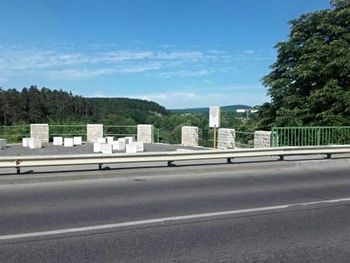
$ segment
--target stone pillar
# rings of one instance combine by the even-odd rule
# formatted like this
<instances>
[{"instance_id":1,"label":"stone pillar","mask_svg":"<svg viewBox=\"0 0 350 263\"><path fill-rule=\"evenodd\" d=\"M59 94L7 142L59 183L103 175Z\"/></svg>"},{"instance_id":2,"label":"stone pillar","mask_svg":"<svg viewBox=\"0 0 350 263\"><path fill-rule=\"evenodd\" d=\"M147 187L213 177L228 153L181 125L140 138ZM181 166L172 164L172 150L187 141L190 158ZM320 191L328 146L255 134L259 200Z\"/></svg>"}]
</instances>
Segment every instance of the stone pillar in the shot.
<instances>
[{"instance_id":1,"label":"stone pillar","mask_svg":"<svg viewBox=\"0 0 350 263\"><path fill-rule=\"evenodd\" d=\"M49 141L49 125L47 124L31 124L30 126L30 130L31 138L40 140L42 144L43 143L48 143Z\"/></svg>"},{"instance_id":2,"label":"stone pillar","mask_svg":"<svg viewBox=\"0 0 350 263\"><path fill-rule=\"evenodd\" d=\"M103 136L103 124L88 124L87 127L87 142L90 143L97 141L98 138L102 138Z\"/></svg>"},{"instance_id":3,"label":"stone pillar","mask_svg":"<svg viewBox=\"0 0 350 263\"><path fill-rule=\"evenodd\" d=\"M198 146L198 140L199 132L198 127L192 126L183 126L181 132L182 130L181 137L181 144L185 146L191 146L195 147Z\"/></svg>"},{"instance_id":4,"label":"stone pillar","mask_svg":"<svg viewBox=\"0 0 350 263\"><path fill-rule=\"evenodd\" d=\"M224 128L220 128L219 130L218 128L218 143L217 145L219 149L234 149L235 147L235 129Z\"/></svg>"},{"instance_id":5,"label":"stone pillar","mask_svg":"<svg viewBox=\"0 0 350 263\"><path fill-rule=\"evenodd\" d=\"M154 143L154 126L152 125L143 124L139 124L138 126L137 124L137 140L138 142L149 143Z\"/></svg>"},{"instance_id":6,"label":"stone pillar","mask_svg":"<svg viewBox=\"0 0 350 263\"><path fill-rule=\"evenodd\" d=\"M254 136L254 148L266 148L271 147L271 132L269 131L255 131Z\"/></svg>"}]
</instances>

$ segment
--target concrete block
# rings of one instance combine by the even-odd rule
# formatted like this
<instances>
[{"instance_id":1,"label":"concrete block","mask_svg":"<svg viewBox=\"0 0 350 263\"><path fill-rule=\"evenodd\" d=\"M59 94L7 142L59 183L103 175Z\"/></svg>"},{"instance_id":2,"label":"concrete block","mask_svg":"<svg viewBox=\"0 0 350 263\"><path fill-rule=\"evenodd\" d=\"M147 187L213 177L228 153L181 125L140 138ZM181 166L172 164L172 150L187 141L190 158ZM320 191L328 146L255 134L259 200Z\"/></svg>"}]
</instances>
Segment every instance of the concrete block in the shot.
<instances>
[{"instance_id":1,"label":"concrete block","mask_svg":"<svg viewBox=\"0 0 350 263\"><path fill-rule=\"evenodd\" d=\"M107 143L107 142L106 138L102 138L104 137L100 138L96 138L98 139L96 141L100 143Z\"/></svg>"},{"instance_id":2,"label":"concrete block","mask_svg":"<svg viewBox=\"0 0 350 263\"><path fill-rule=\"evenodd\" d=\"M64 138L64 147L73 147L74 146L74 142L73 138Z\"/></svg>"},{"instance_id":3,"label":"concrete block","mask_svg":"<svg viewBox=\"0 0 350 263\"><path fill-rule=\"evenodd\" d=\"M136 151L139 152L143 152L144 150L144 143L142 142L134 142L136 145Z\"/></svg>"},{"instance_id":4,"label":"concrete block","mask_svg":"<svg viewBox=\"0 0 350 263\"><path fill-rule=\"evenodd\" d=\"M29 147L30 138L22 138L22 146L25 147Z\"/></svg>"},{"instance_id":5,"label":"concrete block","mask_svg":"<svg viewBox=\"0 0 350 263\"><path fill-rule=\"evenodd\" d=\"M7 143L6 139L4 139L0 138L0 150L6 149L7 145Z\"/></svg>"},{"instance_id":6,"label":"concrete block","mask_svg":"<svg viewBox=\"0 0 350 263\"><path fill-rule=\"evenodd\" d=\"M62 146L63 144L63 137L53 137L53 145L56 146Z\"/></svg>"},{"instance_id":7,"label":"concrete block","mask_svg":"<svg viewBox=\"0 0 350 263\"><path fill-rule=\"evenodd\" d=\"M220 128L219 130L218 128L218 140L217 147L220 149L234 149L235 147L235 129L224 128Z\"/></svg>"},{"instance_id":8,"label":"concrete block","mask_svg":"<svg viewBox=\"0 0 350 263\"><path fill-rule=\"evenodd\" d=\"M38 149L42 148L42 140L40 139L30 138L29 143L29 148L32 149Z\"/></svg>"},{"instance_id":9,"label":"concrete block","mask_svg":"<svg viewBox=\"0 0 350 263\"><path fill-rule=\"evenodd\" d=\"M87 142L91 143L95 142L98 138L102 138L103 136L103 125L101 124L88 124L87 127Z\"/></svg>"},{"instance_id":10,"label":"concrete block","mask_svg":"<svg viewBox=\"0 0 350 263\"><path fill-rule=\"evenodd\" d=\"M114 138L113 136L107 136L106 138L106 142L109 144L113 144Z\"/></svg>"},{"instance_id":11,"label":"concrete block","mask_svg":"<svg viewBox=\"0 0 350 263\"><path fill-rule=\"evenodd\" d=\"M101 152L101 143L100 142L96 142L96 140L93 144L93 151L94 153L98 153Z\"/></svg>"},{"instance_id":12,"label":"concrete block","mask_svg":"<svg viewBox=\"0 0 350 263\"><path fill-rule=\"evenodd\" d=\"M73 137L73 145L82 145L82 137L80 136L75 136L77 137Z\"/></svg>"},{"instance_id":13,"label":"concrete block","mask_svg":"<svg viewBox=\"0 0 350 263\"><path fill-rule=\"evenodd\" d=\"M191 146L195 147L198 146L199 132L199 131L198 127L192 126L183 126L181 132L181 144L185 146Z\"/></svg>"},{"instance_id":14,"label":"concrete block","mask_svg":"<svg viewBox=\"0 0 350 263\"><path fill-rule=\"evenodd\" d=\"M100 151L104 154L112 154L113 152L113 145L111 144L105 143L101 143L100 146Z\"/></svg>"},{"instance_id":15,"label":"concrete block","mask_svg":"<svg viewBox=\"0 0 350 263\"><path fill-rule=\"evenodd\" d=\"M47 124L31 124L30 126L30 130L31 138L36 139L37 139L41 140L42 143L48 143L49 141L49 125Z\"/></svg>"},{"instance_id":16,"label":"concrete block","mask_svg":"<svg viewBox=\"0 0 350 263\"><path fill-rule=\"evenodd\" d=\"M154 143L154 127L153 125L143 124L139 124L141 125L137 125L137 141L139 142L150 143Z\"/></svg>"},{"instance_id":17,"label":"concrete block","mask_svg":"<svg viewBox=\"0 0 350 263\"><path fill-rule=\"evenodd\" d=\"M137 153L137 144L135 143L128 143L130 144L126 144L126 153Z\"/></svg>"},{"instance_id":18,"label":"concrete block","mask_svg":"<svg viewBox=\"0 0 350 263\"><path fill-rule=\"evenodd\" d=\"M116 151L125 151L126 147L126 143L124 138L120 138L120 139L117 140L119 141L114 141L113 144L113 150Z\"/></svg>"}]
</instances>

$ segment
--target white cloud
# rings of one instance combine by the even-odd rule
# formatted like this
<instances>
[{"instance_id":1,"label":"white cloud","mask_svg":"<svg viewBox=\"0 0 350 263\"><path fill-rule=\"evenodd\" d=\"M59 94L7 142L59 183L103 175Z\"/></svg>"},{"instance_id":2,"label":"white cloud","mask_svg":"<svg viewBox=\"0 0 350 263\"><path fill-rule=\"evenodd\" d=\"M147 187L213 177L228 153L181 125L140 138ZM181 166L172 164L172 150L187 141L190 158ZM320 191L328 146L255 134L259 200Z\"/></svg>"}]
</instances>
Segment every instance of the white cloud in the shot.
<instances>
[{"instance_id":1,"label":"white cloud","mask_svg":"<svg viewBox=\"0 0 350 263\"><path fill-rule=\"evenodd\" d=\"M260 104L268 100L268 98L265 94L265 90L261 88L257 88L254 92L254 96L252 96L252 92L241 92L237 93L236 91L230 92L216 92L218 91L213 92L193 90L186 90L175 92L165 92L128 96L130 97L139 98L147 100L155 101L169 109L180 108L203 107L207 107L213 105L221 105L221 106L237 104L245 104L253 106Z\"/></svg>"}]
</instances>

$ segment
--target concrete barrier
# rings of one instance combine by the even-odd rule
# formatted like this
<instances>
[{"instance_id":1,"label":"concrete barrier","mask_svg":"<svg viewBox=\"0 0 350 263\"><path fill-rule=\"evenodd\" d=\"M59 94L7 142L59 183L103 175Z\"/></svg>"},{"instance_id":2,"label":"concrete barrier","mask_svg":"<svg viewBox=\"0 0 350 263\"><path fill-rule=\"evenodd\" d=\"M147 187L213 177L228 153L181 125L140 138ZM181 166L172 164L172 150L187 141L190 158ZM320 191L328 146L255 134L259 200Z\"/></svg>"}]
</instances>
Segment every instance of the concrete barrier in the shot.
<instances>
[{"instance_id":1,"label":"concrete barrier","mask_svg":"<svg viewBox=\"0 0 350 263\"><path fill-rule=\"evenodd\" d=\"M7 145L7 143L6 139L4 139L0 138L0 150L5 149L6 149Z\"/></svg>"}]
</instances>

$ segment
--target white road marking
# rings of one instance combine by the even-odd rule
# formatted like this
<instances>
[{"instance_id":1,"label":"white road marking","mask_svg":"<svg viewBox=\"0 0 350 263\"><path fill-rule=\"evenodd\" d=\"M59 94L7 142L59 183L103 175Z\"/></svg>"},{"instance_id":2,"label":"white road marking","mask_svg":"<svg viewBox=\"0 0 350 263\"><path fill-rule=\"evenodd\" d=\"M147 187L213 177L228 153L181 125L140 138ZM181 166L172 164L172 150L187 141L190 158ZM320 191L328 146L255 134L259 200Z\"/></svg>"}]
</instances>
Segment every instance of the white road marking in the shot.
<instances>
[{"instance_id":1,"label":"white road marking","mask_svg":"<svg viewBox=\"0 0 350 263\"><path fill-rule=\"evenodd\" d=\"M193 219L207 218L214 217L232 215L243 214L247 213L268 211L281 210L293 207L302 206L308 206L324 204L339 203L346 202L350 202L350 198L344 198L342 199L337 199L308 202L265 207L245 209L225 211L209 213L196 214L181 216L170 217L153 219L127 222L110 224L81 227L65 229L54 230L37 232L17 234L7 235L0 236L0 240L9 240L25 238L40 237L57 235L91 231L111 229L134 226L151 224L160 223L166 223L170 221L181 221Z\"/></svg>"}]
</instances>

